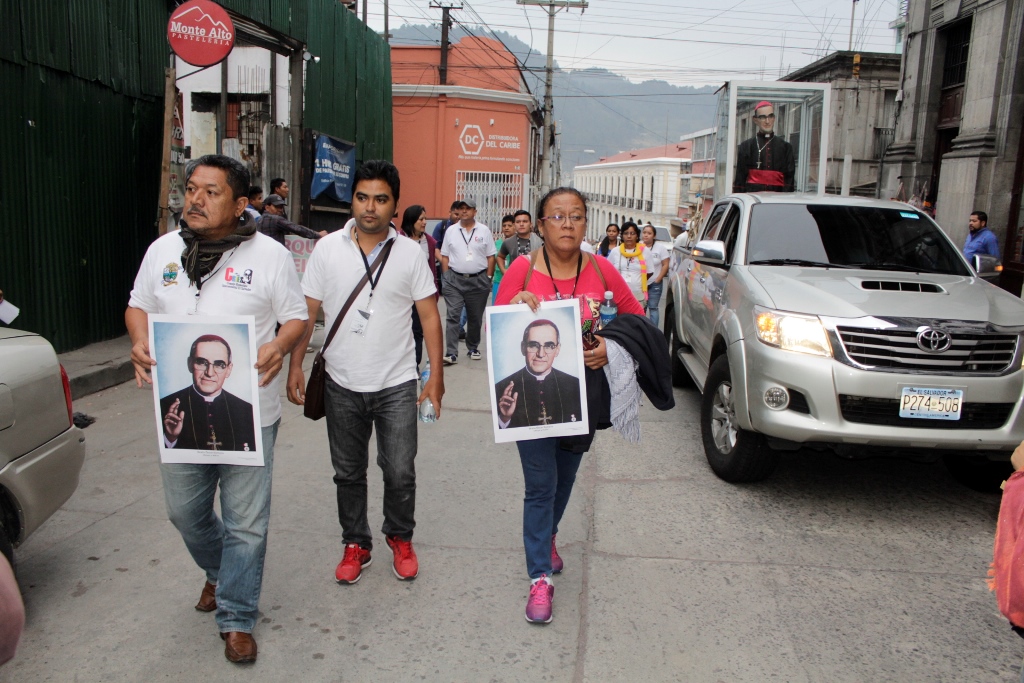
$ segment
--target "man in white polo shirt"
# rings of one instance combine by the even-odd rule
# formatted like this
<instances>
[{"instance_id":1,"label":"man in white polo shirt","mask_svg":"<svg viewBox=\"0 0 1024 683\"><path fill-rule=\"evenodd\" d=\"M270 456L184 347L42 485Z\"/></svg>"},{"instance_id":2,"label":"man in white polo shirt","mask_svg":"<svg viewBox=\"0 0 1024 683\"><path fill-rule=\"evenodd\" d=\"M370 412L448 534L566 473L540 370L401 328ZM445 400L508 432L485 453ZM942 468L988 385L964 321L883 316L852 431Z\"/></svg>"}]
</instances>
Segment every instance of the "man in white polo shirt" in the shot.
<instances>
[{"instance_id":1,"label":"man in white polo shirt","mask_svg":"<svg viewBox=\"0 0 1024 683\"><path fill-rule=\"evenodd\" d=\"M151 382L150 372L156 361L149 356L148 314L190 314L200 321L224 315L254 315L258 348L259 396L264 466L160 463L168 516L180 533L196 564L204 570L207 578L196 610L215 612L227 659L236 663L255 662L258 652L252 634L258 613L269 520L274 446L281 415L279 371L286 356L305 331L306 309L290 252L259 231L246 211L249 173L240 162L222 155L207 155L190 162L186 168L185 206L180 228L153 241L140 266L124 317L133 344L131 354L138 387ZM221 517L214 513L214 495L220 485ZM237 273L247 275L240 283Z\"/></svg>"},{"instance_id":2,"label":"man in white polo shirt","mask_svg":"<svg viewBox=\"0 0 1024 683\"><path fill-rule=\"evenodd\" d=\"M447 230L441 250L443 276L442 291L447 307L445 366L457 363L460 317L464 307L467 313L466 342L469 357L477 361L482 357L479 351L482 320L491 288L491 280L495 267L496 247L490 229L485 225L476 221L476 201L472 198L464 200L465 207L458 227L453 226Z\"/></svg>"},{"instance_id":3,"label":"man in white polo shirt","mask_svg":"<svg viewBox=\"0 0 1024 683\"><path fill-rule=\"evenodd\" d=\"M398 170L387 161L365 161L356 171L353 182L352 212L354 219L348 226L319 240L307 264L302 284L311 321L323 304L328 331L364 274L370 276L338 327L337 335L324 353L327 372L325 398L328 439L333 467L344 553L334 575L338 583L355 584L371 561L372 536L367 517L367 475L371 430L377 431L377 462L384 474L383 534L394 555L392 570L401 581L417 577L419 564L412 546L416 486L414 460L417 452L417 405L425 399L431 400L439 416L444 387L441 359L443 342L433 276L419 244L397 232L389 222L395 214L400 187ZM415 305L433 370L421 394L417 389L417 374L410 310ZM293 353L288 377L288 397L295 404L304 404L305 381L301 356ZM314 325L308 324L302 347L309 342Z\"/></svg>"}]
</instances>

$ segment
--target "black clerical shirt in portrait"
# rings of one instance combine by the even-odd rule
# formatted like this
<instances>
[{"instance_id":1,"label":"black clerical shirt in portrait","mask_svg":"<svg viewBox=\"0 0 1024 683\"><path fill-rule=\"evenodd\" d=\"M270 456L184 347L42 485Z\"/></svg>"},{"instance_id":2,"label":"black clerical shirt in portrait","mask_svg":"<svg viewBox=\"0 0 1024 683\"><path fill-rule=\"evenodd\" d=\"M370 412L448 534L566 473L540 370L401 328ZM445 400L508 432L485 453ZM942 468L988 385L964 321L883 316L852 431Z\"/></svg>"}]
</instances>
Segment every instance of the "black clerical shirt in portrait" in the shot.
<instances>
[{"instance_id":1,"label":"black clerical shirt in portrait","mask_svg":"<svg viewBox=\"0 0 1024 683\"><path fill-rule=\"evenodd\" d=\"M513 392L518 392L517 403L507 428L513 428L580 421L582 419L581 400L578 378L554 368L541 381L524 367L496 384L495 391L499 402L510 382L514 384Z\"/></svg>"},{"instance_id":2,"label":"black clerical shirt in portrait","mask_svg":"<svg viewBox=\"0 0 1024 683\"><path fill-rule=\"evenodd\" d=\"M223 390L211 402L190 386L161 399L161 431L163 418L175 400L179 400L178 412L184 411L183 429L172 448L225 451L253 451L256 447L252 407L250 403Z\"/></svg>"}]
</instances>

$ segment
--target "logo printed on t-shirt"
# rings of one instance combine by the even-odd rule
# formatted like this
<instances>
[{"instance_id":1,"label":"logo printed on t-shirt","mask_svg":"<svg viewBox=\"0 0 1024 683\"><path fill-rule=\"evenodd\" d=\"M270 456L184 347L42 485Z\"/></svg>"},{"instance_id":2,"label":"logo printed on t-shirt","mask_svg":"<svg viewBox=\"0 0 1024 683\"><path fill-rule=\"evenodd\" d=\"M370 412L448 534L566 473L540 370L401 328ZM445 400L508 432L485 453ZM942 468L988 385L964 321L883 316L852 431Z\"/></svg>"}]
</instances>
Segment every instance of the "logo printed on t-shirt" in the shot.
<instances>
[{"instance_id":1,"label":"logo printed on t-shirt","mask_svg":"<svg viewBox=\"0 0 1024 683\"><path fill-rule=\"evenodd\" d=\"M226 268L224 278L224 286L231 289L246 291L252 291L253 269L237 270L233 268Z\"/></svg>"},{"instance_id":2,"label":"logo printed on t-shirt","mask_svg":"<svg viewBox=\"0 0 1024 683\"><path fill-rule=\"evenodd\" d=\"M177 280L176 280L180 267L177 263L171 262L164 267L162 274L162 283L164 287L178 284Z\"/></svg>"}]
</instances>

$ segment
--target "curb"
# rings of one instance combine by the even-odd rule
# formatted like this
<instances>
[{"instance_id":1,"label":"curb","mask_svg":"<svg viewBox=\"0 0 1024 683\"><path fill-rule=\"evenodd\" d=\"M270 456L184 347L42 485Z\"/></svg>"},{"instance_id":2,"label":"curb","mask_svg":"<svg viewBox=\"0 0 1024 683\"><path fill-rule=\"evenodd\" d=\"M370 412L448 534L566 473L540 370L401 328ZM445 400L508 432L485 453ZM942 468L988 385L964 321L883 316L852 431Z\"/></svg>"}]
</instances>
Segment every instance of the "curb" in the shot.
<instances>
[{"instance_id":1,"label":"curb","mask_svg":"<svg viewBox=\"0 0 1024 683\"><path fill-rule=\"evenodd\" d=\"M134 370L130 358L119 361L112 361L107 365L90 368L87 372L69 378L70 386L73 400L89 395L131 380L134 376Z\"/></svg>"}]
</instances>

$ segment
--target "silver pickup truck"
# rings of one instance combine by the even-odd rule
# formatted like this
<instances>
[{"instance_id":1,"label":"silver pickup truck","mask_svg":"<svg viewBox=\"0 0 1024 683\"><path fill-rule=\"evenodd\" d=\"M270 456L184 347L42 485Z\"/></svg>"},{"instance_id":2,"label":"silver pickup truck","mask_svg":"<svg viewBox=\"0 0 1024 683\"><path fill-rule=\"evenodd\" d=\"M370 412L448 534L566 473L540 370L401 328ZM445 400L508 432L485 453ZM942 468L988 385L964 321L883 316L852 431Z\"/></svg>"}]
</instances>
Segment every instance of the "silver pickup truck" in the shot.
<instances>
[{"instance_id":1,"label":"silver pickup truck","mask_svg":"<svg viewBox=\"0 0 1024 683\"><path fill-rule=\"evenodd\" d=\"M679 386L691 380L702 390L701 429L707 460L718 477L731 482L757 481L772 474L781 450L829 447L849 457L908 447L943 456L955 477L976 488L989 488L1008 474L1008 457L1024 437L1022 408L1024 301L981 279L940 228L926 215L903 203L853 198L766 193L731 195L716 203L698 234L675 246L667 291L665 329L673 356L673 381Z\"/></svg>"}]
</instances>

